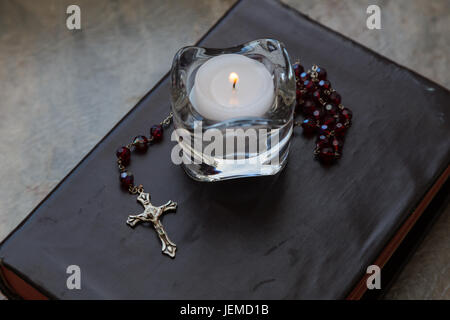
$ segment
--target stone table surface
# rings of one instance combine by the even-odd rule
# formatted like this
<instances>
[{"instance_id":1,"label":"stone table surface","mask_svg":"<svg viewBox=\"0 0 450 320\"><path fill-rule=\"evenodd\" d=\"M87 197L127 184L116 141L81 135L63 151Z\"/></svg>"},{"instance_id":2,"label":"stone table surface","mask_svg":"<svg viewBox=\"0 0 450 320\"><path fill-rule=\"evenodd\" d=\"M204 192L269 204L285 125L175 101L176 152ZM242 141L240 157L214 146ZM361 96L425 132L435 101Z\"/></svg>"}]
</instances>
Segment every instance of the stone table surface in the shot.
<instances>
[{"instance_id":1,"label":"stone table surface","mask_svg":"<svg viewBox=\"0 0 450 320\"><path fill-rule=\"evenodd\" d=\"M138 101L169 70L174 52L180 47L195 43L235 1L231 0L175 0L157 1L135 0L126 1L50 0L31 1L23 0L0 0L0 151L0 240L4 238ZM446 0L400 0L396 1L380 0L282 0L287 4L325 25L345 35L387 57L449 88L450 42L450 2ZM387 294L389 299L450 299L450 208L446 208ZM66 28L66 7L75 3L81 7L81 31L71 31ZM381 9L382 30L369 30L366 26L366 10L369 4L378 4Z\"/></svg>"}]
</instances>

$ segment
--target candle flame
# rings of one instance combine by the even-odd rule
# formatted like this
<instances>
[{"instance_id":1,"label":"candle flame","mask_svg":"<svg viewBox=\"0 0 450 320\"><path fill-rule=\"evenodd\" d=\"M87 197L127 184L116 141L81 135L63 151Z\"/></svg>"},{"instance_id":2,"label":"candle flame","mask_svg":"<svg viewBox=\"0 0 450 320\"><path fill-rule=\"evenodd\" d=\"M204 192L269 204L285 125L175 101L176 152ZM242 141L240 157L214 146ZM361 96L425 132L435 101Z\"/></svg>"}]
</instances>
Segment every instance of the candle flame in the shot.
<instances>
[{"instance_id":1,"label":"candle flame","mask_svg":"<svg viewBox=\"0 0 450 320\"><path fill-rule=\"evenodd\" d=\"M238 83L239 77L237 74L238 73L233 72L232 73L231 72L229 76L229 80L233 85L233 89L235 88L237 81Z\"/></svg>"}]
</instances>

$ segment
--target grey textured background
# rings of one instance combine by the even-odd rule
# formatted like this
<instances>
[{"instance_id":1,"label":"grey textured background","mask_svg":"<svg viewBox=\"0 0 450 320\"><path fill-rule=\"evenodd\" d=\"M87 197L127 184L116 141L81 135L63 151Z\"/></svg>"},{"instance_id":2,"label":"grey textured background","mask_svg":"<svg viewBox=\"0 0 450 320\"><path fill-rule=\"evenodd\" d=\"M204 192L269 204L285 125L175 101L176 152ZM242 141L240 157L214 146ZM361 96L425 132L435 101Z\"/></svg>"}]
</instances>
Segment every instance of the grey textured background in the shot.
<instances>
[{"instance_id":1,"label":"grey textured background","mask_svg":"<svg viewBox=\"0 0 450 320\"><path fill-rule=\"evenodd\" d=\"M169 69L173 55L179 47L191 44L201 37L234 2L234 0L133 1L44 0L34 1L0 0L0 151L0 177L0 239L4 238L123 116ZM335 30L449 88L450 26L450 2L446 0L402 0L392 1L345 0L284 0L282 1ZM386 298L399 299L450 299L450 210L446 209L389 292ZM65 25L66 11L68 4L78 4L82 11L82 31L68 31ZM369 4L378 4L382 11L382 30L367 30L366 25L366 9Z\"/></svg>"}]
</instances>

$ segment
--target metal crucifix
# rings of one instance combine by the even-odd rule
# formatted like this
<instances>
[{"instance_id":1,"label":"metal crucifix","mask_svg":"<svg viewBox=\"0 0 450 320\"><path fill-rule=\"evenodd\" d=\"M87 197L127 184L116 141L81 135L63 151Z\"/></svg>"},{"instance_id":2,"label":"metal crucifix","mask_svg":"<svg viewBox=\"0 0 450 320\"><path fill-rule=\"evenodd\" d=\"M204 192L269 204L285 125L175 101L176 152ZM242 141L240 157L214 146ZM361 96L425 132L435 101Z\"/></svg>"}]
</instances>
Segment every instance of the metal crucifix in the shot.
<instances>
[{"instance_id":1,"label":"metal crucifix","mask_svg":"<svg viewBox=\"0 0 450 320\"><path fill-rule=\"evenodd\" d=\"M172 210L176 210L177 206L177 203L170 200L165 204L161 206L153 206L150 201L150 194L148 193L141 192L137 198L137 199L144 207L144 212L138 215L130 215L126 222L129 226L134 227L141 222L151 222L157 232L160 239L162 243L162 252L168 255L173 258L175 257L176 247L174 243L170 241L164 229L162 224L159 219L162 214L167 211Z\"/></svg>"}]
</instances>

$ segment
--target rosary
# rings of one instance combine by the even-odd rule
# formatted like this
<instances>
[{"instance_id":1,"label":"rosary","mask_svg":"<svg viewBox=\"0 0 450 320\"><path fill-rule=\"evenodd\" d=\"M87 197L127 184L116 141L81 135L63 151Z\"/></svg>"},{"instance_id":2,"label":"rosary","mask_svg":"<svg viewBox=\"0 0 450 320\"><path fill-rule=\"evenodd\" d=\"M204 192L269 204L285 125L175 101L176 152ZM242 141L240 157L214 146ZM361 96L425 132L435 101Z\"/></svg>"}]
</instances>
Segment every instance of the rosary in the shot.
<instances>
[{"instance_id":1,"label":"rosary","mask_svg":"<svg viewBox=\"0 0 450 320\"><path fill-rule=\"evenodd\" d=\"M294 126L301 126L305 136L310 137L315 135L317 140L315 145L314 154L319 161L325 165L330 165L341 157L346 130L351 126L352 112L341 104L341 96L331 87L331 83L327 79L327 73L325 69L316 65L312 66L311 70L305 71L302 65L298 62L293 65L296 81L296 93L297 103L294 116L304 115L303 121L294 121ZM170 200L165 205L155 206L150 202L150 194L145 192L142 184L135 186L134 181L134 175L125 168L130 164L132 150L144 154L150 146L162 140L164 130L172 124L173 113L171 113L159 124L151 127L149 137L142 135L136 136L131 143L119 148L116 153L121 185L131 194L138 195L137 200L143 205L144 210L141 214L128 216L126 222L130 227L134 227L139 223L152 223L162 243L162 253L174 258L177 247L169 238L160 220L161 215L167 211L173 211L177 209L177 203Z\"/></svg>"}]
</instances>

